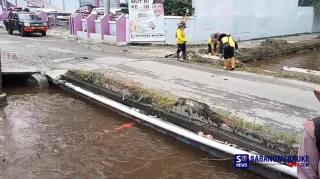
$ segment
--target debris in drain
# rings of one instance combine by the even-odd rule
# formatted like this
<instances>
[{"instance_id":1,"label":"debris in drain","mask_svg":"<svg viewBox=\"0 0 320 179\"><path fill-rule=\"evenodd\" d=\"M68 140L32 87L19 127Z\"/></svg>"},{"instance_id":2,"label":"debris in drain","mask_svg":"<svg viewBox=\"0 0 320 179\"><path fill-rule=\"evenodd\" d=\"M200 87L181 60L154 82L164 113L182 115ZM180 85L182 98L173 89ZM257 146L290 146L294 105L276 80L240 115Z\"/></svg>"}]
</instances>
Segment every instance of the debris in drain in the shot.
<instances>
[{"instance_id":1,"label":"debris in drain","mask_svg":"<svg viewBox=\"0 0 320 179\"><path fill-rule=\"evenodd\" d=\"M133 127L135 124L136 123L126 123L124 124L119 127L115 128L111 130L104 130L103 132L107 134L109 133L118 132L125 129L129 129Z\"/></svg>"},{"instance_id":2,"label":"debris in drain","mask_svg":"<svg viewBox=\"0 0 320 179\"><path fill-rule=\"evenodd\" d=\"M116 131L120 131L119 130L132 128L135 123L126 123L121 126L117 128L115 128Z\"/></svg>"},{"instance_id":3,"label":"debris in drain","mask_svg":"<svg viewBox=\"0 0 320 179\"><path fill-rule=\"evenodd\" d=\"M201 131L199 131L198 134L199 136L212 140L214 140L213 136L209 134L205 134Z\"/></svg>"}]
</instances>

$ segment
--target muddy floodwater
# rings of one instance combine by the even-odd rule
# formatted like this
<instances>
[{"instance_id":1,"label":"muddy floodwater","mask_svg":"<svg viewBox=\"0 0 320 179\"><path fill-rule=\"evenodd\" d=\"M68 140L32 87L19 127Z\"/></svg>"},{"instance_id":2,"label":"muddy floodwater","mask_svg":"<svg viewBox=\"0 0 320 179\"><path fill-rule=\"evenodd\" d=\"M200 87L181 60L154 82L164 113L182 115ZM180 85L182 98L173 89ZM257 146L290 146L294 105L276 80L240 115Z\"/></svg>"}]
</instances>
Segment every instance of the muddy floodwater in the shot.
<instances>
[{"instance_id":1,"label":"muddy floodwater","mask_svg":"<svg viewBox=\"0 0 320 179\"><path fill-rule=\"evenodd\" d=\"M139 124L133 123L133 121L116 113L56 89L40 90L14 87L4 89L8 95L9 105L0 112L0 178L21 178L25 179L34 178L62 178L96 179L115 178L180 178L241 179L260 178L248 172L234 170L232 161L223 161L215 160L206 153L182 143L172 138ZM121 128L125 124L129 125Z\"/></svg>"},{"instance_id":2,"label":"muddy floodwater","mask_svg":"<svg viewBox=\"0 0 320 179\"><path fill-rule=\"evenodd\" d=\"M278 58L266 59L254 62L247 63L249 67L256 67L272 71L277 71L275 72L281 71L284 66L293 67L303 68L308 69L320 71L320 50L312 50L314 51L310 51L298 54L295 54L283 57Z\"/></svg>"}]
</instances>

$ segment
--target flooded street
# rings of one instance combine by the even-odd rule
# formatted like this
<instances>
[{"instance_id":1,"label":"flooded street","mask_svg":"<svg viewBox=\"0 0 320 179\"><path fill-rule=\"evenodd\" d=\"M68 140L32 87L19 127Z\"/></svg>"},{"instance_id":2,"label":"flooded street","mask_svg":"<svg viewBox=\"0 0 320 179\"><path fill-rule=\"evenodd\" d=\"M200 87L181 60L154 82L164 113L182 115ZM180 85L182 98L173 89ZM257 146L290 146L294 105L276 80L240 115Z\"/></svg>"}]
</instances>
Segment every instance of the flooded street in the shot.
<instances>
[{"instance_id":1,"label":"flooded street","mask_svg":"<svg viewBox=\"0 0 320 179\"><path fill-rule=\"evenodd\" d=\"M132 125L133 121L101 107L77 98L69 94L56 89L41 90L22 88L7 88L8 98L9 105L0 113L0 178L104 178L218 178L231 179L236 178L251 179L258 177L249 173L234 170L232 161L224 161L214 160L206 153L179 142L172 138L136 123ZM125 124L130 124L125 127L120 128Z\"/></svg>"},{"instance_id":2,"label":"flooded street","mask_svg":"<svg viewBox=\"0 0 320 179\"><path fill-rule=\"evenodd\" d=\"M295 54L283 57L278 58L266 59L255 62L251 62L247 64L250 67L263 68L261 69L273 71L280 72L284 66L293 67L303 68L308 69L320 71L320 50L312 50L314 51L310 51L299 54Z\"/></svg>"}]
</instances>

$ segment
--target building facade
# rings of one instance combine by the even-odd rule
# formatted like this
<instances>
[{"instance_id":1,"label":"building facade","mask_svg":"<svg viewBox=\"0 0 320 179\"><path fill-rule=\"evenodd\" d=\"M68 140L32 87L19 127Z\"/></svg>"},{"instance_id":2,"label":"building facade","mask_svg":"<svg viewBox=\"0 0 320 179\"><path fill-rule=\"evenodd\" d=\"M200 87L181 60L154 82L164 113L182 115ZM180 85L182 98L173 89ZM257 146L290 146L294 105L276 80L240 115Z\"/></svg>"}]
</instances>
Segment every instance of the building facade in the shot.
<instances>
[{"instance_id":1,"label":"building facade","mask_svg":"<svg viewBox=\"0 0 320 179\"><path fill-rule=\"evenodd\" d=\"M194 43L205 43L210 33L217 32L223 32L231 34L240 40L245 40L257 38L261 38L275 36L279 36L302 33L310 33L314 31L320 31L320 27L317 27L319 22L315 21L315 15L313 7L298 7L298 0L240 0L193 0L193 6L196 10L194 15L195 19L189 27L202 27L198 28L190 29L190 40Z\"/></svg>"},{"instance_id":2,"label":"building facade","mask_svg":"<svg viewBox=\"0 0 320 179\"><path fill-rule=\"evenodd\" d=\"M29 7L34 5L35 4L40 7L51 8L56 9L61 12L65 12L72 13L76 11L80 6L84 5L88 5L88 4L97 6L98 7L104 7L104 0L7 0L8 3L16 6L23 7ZM111 8L116 7L117 5L117 0L110 0L110 4Z\"/></svg>"},{"instance_id":3,"label":"building facade","mask_svg":"<svg viewBox=\"0 0 320 179\"><path fill-rule=\"evenodd\" d=\"M239 40L245 40L268 37L290 35L302 33L320 32L320 14L314 12L313 7L298 7L298 0L240 0L192 0L192 4L195 10L194 16L187 18L187 35L189 44L205 44L211 33L218 32L222 32L230 34ZM99 5L103 7L103 0L6 0L12 4L16 4L22 7L27 7L32 2L36 2L45 6L51 6L66 12L74 12L80 5L89 4ZM175 32L178 24L182 19L182 17L165 16L165 29L166 37L165 44L175 44ZM124 1L122 0L110 0L111 6L117 7L117 3ZM129 31L129 25L125 31ZM114 32L111 28L109 32Z\"/></svg>"}]
</instances>

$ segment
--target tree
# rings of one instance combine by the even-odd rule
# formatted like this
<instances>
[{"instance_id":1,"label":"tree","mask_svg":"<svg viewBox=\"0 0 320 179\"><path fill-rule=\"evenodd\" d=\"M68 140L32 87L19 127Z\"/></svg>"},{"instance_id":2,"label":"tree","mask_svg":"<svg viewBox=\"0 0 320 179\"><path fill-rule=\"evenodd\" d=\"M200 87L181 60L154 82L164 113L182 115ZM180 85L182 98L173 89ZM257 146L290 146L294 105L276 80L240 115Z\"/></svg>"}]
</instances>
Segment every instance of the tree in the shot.
<instances>
[{"instance_id":1,"label":"tree","mask_svg":"<svg viewBox=\"0 0 320 179\"><path fill-rule=\"evenodd\" d=\"M315 0L314 3L314 5L317 11L319 12L320 10L320 0Z\"/></svg>"},{"instance_id":2,"label":"tree","mask_svg":"<svg viewBox=\"0 0 320 179\"><path fill-rule=\"evenodd\" d=\"M320 12L320 0L299 0L299 5L302 6L314 6L316 11Z\"/></svg>"},{"instance_id":3,"label":"tree","mask_svg":"<svg viewBox=\"0 0 320 179\"><path fill-rule=\"evenodd\" d=\"M192 16L194 11L194 10L192 6L192 0L165 0L164 7L165 11L165 15L174 16Z\"/></svg>"}]
</instances>

